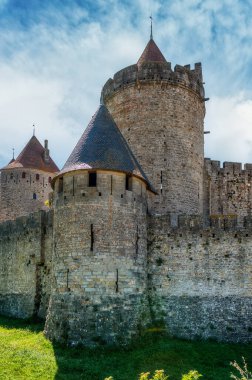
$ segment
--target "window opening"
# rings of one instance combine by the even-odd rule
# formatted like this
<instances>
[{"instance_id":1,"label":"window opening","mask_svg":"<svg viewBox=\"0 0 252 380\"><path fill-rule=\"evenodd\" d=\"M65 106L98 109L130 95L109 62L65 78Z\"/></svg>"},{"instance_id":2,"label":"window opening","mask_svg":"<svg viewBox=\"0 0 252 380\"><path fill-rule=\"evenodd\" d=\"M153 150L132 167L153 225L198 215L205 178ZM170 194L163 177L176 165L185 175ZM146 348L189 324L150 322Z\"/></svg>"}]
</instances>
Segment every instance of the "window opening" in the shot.
<instances>
[{"instance_id":1,"label":"window opening","mask_svg":"<svg viewBox=\"0 0 252 380\"><path fill-rule=\"evenodd\" d=\"M97 181L97 173L95 172L90 172L89 175L89 187L96 187Z\"/></svg>"},{"instance_id":2,"label":"window opening","mask_svg":"<svg viewBox=\"0 0 252 380\"><path fill-rule=\"evenodd\" d=\"M163 178L163 174L161 170L160 177L160 192L162 195L162 190Z\"/></svg>"},{"instance_id":3,"label":"window opening","mask_svg":"<svg viewBox=\"0 0 252 380\"><path fill-rule=\"evenodd\" d=\"M63 177L61 177L59 178L58 187L58 193L62 193L63 191Z\"/></svg>"},{"instance_id":4,"label":"window opening","mask_svg":"<svg viewBox=\"0 0 252 380\"><path fill-rule=\"evenodd\" d=\"M127 174L126 177L125 186L126 190L131 191L132 191L132 176Z\"/></svg>"},{"instance_id":5,"label":"window opening","mask_svg":"<svg viewBox=\"0 0 252 380\"><path fill-rule=\"evenodd\" d=\"M22 172L22 178L26 178L26 173L24 172Z\"/></svg>"},{"instance_id":6,"label":"window opening","mask_svg":"<svg viewBox=\"0 0 252 380\"><path fill-rule=\"evenodd\" d=\"M36 180L39 180L40 177L39 174L36 174Z\"/></svg>"},{"instance_id":7,"label":"window opening","mask_svg":"<svg viewBox=\"0 0 252 380\"><path fill-rule=\"evenodd\" d=\"M37 197L36 193L33 193L33 199L36 200L37 198Z\"/></svg>"},{"instance_id":8,"label":"window opening","mask_svg":"<svg viewBox=\"0 0 252 380\"><path fill-rule=\"evenodd\" d=\"M119 291L119 276L118 269L116 269L116 281L115 283L116 289L115 288L117 294Z\"/></svg>"}]
</instances>

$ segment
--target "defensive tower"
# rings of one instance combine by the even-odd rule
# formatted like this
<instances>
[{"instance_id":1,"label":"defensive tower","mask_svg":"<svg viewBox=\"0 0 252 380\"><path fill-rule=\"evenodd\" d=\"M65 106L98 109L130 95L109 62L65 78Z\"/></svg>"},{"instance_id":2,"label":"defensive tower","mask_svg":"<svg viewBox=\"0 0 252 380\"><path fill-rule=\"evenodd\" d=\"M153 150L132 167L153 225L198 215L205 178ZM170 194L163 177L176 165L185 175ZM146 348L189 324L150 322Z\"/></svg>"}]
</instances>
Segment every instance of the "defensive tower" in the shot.
<instances>
[{"instance_id":1,"label":"defensive tower","mask_svg":"<svg viewBox=\"0 0 252 380\"><path fill-rule=\"evenodd\" d=\"M27 215L38 210L47 209L45 203L49 198L49 193L52 191L51 186L51 181L55 174L59 169L49 155L48 142L46 139L44 148L35 136L33 135L23 150L16 159L13 158L7 166L1 169L1 189L0 193L1 197L0 202L1 208L0 221L15 219L16 217Z\"/></svg>"},{"instance_id":2,"label":"defensive tower","mask_svg":"<svg viewBox=\"0 0 252 380\"><path fill-rule=\"evenodd\" d=\"M204 159L203 155L204 137L203 127L205 111L205 103L201 64L196 62L194 69L190 69L190 65L182 66L176 65L173 71L170 63L166 60L154 41L151 34L151 38L137 63L123 69L115 74L113 79L109 79L102 89L102 98L143 169L158 193L152 205L152 212L160 214L172 213L179 214L202 214L203 202L203 171Z\"/></svg>"},{"instance_id":3,"label":"defensive tower","mask_svg":"<svg viewBox=\"0 0 252 380\"><path fill-rule=\"evenodd\" d=\"M146 192L152 190L149 182L105 106L101 105L96 113L61 171L53 180L54 194L54 229L53 284L45 330L49 338L61 341L94 345L102 341L109 343L127 342L129 338L137 334L140 322L144 325L148 313L143 313L147 305L146 289L147 263Z\"/></svg>"}]
</instances>

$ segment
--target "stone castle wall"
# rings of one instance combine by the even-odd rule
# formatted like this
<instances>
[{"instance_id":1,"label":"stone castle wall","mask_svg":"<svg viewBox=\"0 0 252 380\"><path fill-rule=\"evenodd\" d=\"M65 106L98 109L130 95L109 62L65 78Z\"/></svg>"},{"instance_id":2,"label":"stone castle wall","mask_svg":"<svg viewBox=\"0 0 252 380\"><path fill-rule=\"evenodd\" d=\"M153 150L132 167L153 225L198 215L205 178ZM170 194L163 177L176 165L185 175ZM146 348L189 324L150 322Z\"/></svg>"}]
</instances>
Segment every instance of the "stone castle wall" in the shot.
<instances>
[{"instance_id":1,"label":"stone castle wall","mask_svg":"<svg viewBox=\"0 0 252 380\"><path fill-rule=\"evenodd\" d=\"M247 217L245 227L237 229L232 219L223 226L221 218L215 227L203 228L201 218L180 216L176 228L168 216L148 217L148 236L146 229L146 201L138 199L134 209L134 198L141 197L140 182L137 180L138 191L124 191L124 177L113 178L114 188L125 197L114 197L104 191L104 185L109 183L111 174L100 175L98 188L84 188L85 175L76 179L75 195L72 194L73 176L64 177L65 191L54 200L59 204L55 216L54 243L52 237L52 213L38 213L0 224L0 314L25 318L37 315L45 319L52 284L52 293L46 325L46 333L51 338L71 344L82 343L88 345L111 343L126 343L148 325L155 324L164 325L169 334L185 338L212 338L223 341L245 342L252 340L251 310L252 271L252 221ZM53 245L55 250L52 269L51 267ZM148 238L148 251L146 244Z\"/></svg>"},{"instance_id":2,"label":"stone castle wall","mask_svg":"<svg viewBox=\"0 0 252 380\"><path fill-rule=\"evenodd\" d=\"M19 216L28 215L39 210L47 210L48 208L44 203L49 199L49 195L51 192L51 180L55 174L33 169L15 168L14 169L2 170L0 180L1 178L0 188L1 186L0 197L1 212L0 215L0 222L7 220L13 220Z\"/></svg>"},{"instance_id":3,"label":"stone castle wall","mask_svg":"<svg viewBox=\"0 0 252 380\"><path fill-rule=\"evenodd\" d=\"M244 169L242 169L242 163L224 162L222 168L219 161L214 161L209 159L205 159L204 187L205 195L204 200L205 198L205 214L206 218L210 217L213 218L220 215L232 217L237 217L238 226L242 226L243 224L244 217L251 215L252 205L252 164L245 164Z\"/></svg>"},{"instance_id":4,"label":"stone castle wall","mask_svg":"<svg viewBox=\"0 0 252 380\"><path fill-rule=\"evenodd\" d=\"M115 74L114 78L109 80L105 85L102 92L102 98L147 176L157 191L158 195L151 206L154 213L164 214L168 212L179 214L193 214L202 213L203 201L203 123L205 112L204 91L200 64L196 65L194 71L187 67L178 66L172 71L169 63L146 63L139 68L135 65L126 68Z\"/></svg>"},{"instance_id":5,"label":"stone castle wall","mask_svg":"<svg viewBox=\"0 0 252 380\"><path fill-rule=\"evenodd\" d=\"M54 279L45 330L48 337L70 344L78 344L95 345L99 343L125 343L138 334L140 327L149 322L146 291L147 242L146 217L147 213L146 186L142 180L132 177L132 190L125 190L126 174L117 172L97 171L97 187L88 187L88 171L67 173L63 178L63 185L58 178L55 184L54 204L55 208L54 231L54 250L53 267Z\"/></svg>"},{"instance_id":6,"label":"stone castle wall","mask_svg":"<svg viewBox=\"0 0 252 380\"><path fill-rule=\"evenodd\" d=\"M184 338L212 338L224 341L243 342L252 340L252 325L251 320L252 300L251 296L252 288L252 230L248 222L248 227L238 230L231 225L225 226L225 230L221 229L219 224L214 228L203 229L201 223L198 218L188 220L180 217L177 228L172 228L169 217L151 217L149 221L148 238L149 251L148 256L149 263L148 274L148 288L151 294L151 308L153 319L163 323L170 334Z\"/></svg>"},{"instance_id":7,"label":"stone castle wall","mask_svg":"<svg viewBox=\"0 0 252 380\"><path fill-rule=\"evenodd\" d=\"M0 313L21 318L27 318L35 316L45 318L50 294L51 278L50 278L52 251L52 212L46 213L42 211L30 215L27 217L20 217L14 221L10 221L0 224Z\"/></svg>"}]
</instances>

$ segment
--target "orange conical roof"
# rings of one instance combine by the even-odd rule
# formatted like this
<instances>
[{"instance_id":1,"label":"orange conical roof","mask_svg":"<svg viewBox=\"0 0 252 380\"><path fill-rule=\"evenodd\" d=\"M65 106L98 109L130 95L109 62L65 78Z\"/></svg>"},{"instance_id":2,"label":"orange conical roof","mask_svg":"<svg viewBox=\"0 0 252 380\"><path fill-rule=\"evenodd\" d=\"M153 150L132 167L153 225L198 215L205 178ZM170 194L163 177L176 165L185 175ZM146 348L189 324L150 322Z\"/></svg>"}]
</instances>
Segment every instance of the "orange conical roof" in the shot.
<instances>
[{"instance_id":1,"label":"orange conical roof","mask_svg":"<svg viewBox=\"0 0 252 380\"><path fill-rule=\"evenodd\" d=\"M19 155L15 160L11 160L9 164L2 169L22 168L36 169L40 170L53 173L59 171L59 169L49 155L47 160L44 159L45 153L45 149L34 135L32 137Z\"/></svg>"},{"instance_id":2,"label":"orange conical roof","mask_svg":"<svg viewBox=\"0 0 252 380\"><path fill-rule=\"evenodd\" d=\"M165 58L160 50L152 38L151 38L145 48L137 63L138 66L141 66L143 63L148 62L163 62L163 63L167 62Z\"/></svg>"}]
</instances>

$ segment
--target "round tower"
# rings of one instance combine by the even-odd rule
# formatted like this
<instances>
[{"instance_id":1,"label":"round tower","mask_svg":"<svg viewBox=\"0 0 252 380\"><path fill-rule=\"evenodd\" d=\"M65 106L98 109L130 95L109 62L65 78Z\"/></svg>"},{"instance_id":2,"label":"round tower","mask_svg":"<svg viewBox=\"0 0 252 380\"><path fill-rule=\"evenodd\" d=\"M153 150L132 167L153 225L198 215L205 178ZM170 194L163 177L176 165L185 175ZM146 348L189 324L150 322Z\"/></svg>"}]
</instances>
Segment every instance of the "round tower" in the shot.
<instances>
[{"instance_id":1,"label":"round tower","mask_svg":"<svg viewBox=\"0 0 252 380\"><path fill-rule=\"evenodd\" d=\"M54 230L53 283L45 329L46 335L51 339L73 345L78 343L90 346L102 343L125 343L139 332L139 327L145 324L148 318L147 311L147 299L145 292L147 271L146 270L147 235L146 228L146 212L147 206L146 193L152 191L151 186L105 106L101 105L74 149L61 172L53 179L54 195Z\"/></svg>"},{"instance_id":2,"label":"round tower","mask_svg":"<svg viewBox=\"0 0 252 380\"><path fill-rule=\"evenodd\" d=\"M115 74L113 79L109 79L102 89L102 98L112 115L119 128L158 194L152 203L152 212L159 214L173 213L177 214L202 214L203 202L203 169L204 159L203 155L205 103L201 64L197 63L192 70L189 65L183 66L176 65L173 70L155 43L151 38L137 63L123 69Z\"/></svg>"},{"instance_id":3,"label":"round tower","mask_svg":"<svg viewBox=\"0 0 252 380\"><path fill-rule=\"evenodd\" d=\"M13 158L7 166L1 169L0 182L1 180L0 203L1 207L0 214L0 221L15 219L20 216L27 215L38 210L47 209L45 202L49 200L49 195L52 191L51 186L51 180L59 170L49 154L48 143L46 139L44 148L35 136L31 138L23 150L16 159Z\"/></svg>"}]
</instances>

